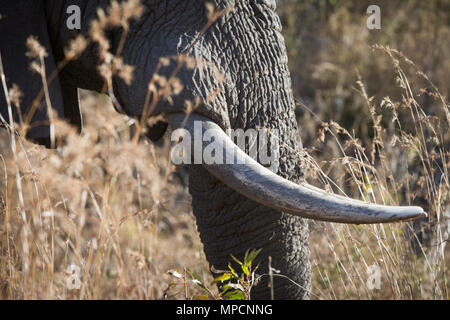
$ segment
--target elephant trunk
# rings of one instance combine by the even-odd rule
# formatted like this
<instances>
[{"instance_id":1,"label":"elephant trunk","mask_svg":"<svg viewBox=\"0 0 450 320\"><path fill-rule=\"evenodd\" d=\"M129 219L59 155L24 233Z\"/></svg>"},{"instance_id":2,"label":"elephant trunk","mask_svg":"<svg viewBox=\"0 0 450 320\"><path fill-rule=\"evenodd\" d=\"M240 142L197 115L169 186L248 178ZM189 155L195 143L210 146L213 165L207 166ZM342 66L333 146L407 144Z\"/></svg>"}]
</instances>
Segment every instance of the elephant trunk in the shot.
<instances>
[{"instance_id":1,"label":"elephant trunk","mask_svg":"<svg viewBox=\"0 0 450 320\"><path fill-rule=\"evenodd\" d=\"M241 195L220 182L201 165L192 165L190 169L190 177L189 190L192 195L192 203L198 229L203 244L206 257L210 264L213 276L220 275L222 270L228 270L228 262L232 265L235 270L241 273L240 267L233 261L231 254L242 261L247 249L262 249L253 265L260 265L256 272L259 277L260 281L251 291L251 299L271 299L271 283L273 290L273 298L278 299L309 299L310 291L310 274L308 236L308 225L306 220L261 205ZM280 272L271 279L268 274L269 255L271 259L271 266Z\"/></svg>"}]
</instances>

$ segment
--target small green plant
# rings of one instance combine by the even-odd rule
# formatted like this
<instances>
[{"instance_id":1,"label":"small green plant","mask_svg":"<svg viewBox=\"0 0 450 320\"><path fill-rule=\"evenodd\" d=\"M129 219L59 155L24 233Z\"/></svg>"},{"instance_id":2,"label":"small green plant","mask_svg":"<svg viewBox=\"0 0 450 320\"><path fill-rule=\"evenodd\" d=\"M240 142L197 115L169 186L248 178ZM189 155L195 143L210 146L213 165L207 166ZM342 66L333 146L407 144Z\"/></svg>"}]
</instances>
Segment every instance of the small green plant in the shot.
<instances>
[{"instance_id":1,"label":"small green plant","mask_svg":"<svg viewBox=\"0 0 450 320\"><path fill-rule=\"evenodd\" d=\"M253 268L252 264L254 260L258 255L262 249L254 250L247 250L245 254L243 262L231 255L234 261L240 265L242 272L240 276L231 265L231 263L228 263L228 269L230 269L214 279L214 283L226 283L221 288L221 293L219 293L218 298L226 300L249 300L252 288L255 283L255 273L259 266Z\"/></svg>"},{"instance_id":2,"label":"small green plant","mask_svg":"<svg viewBox=\"0 0 450 320\"><path fill-rule=\"evenodd\" d=\"M220 285L221 292L217 295L193 274L189 269L185 268L183 273L173 270L169 270L168 273L175 278L180 279L179 282L170 283L164 293L164 298L170 298L175 297L182 292L169 293L173 287L183 287L183 297L188 300L196 299L203 300L249 300L252 287L256 282L255 273L259 266L254 267L251 265L262 249L254 250L250 249L245 252L244 261L240 261L231 254L231 258L240 265L242 272L240 276L233 267L228 262L228 270L223 272L220 276L216 277L212 283ZM202 293L195 293L191 294L189 288L189 284L193 284L198 288L200 288Z\"/></svg>"}]
</instances>

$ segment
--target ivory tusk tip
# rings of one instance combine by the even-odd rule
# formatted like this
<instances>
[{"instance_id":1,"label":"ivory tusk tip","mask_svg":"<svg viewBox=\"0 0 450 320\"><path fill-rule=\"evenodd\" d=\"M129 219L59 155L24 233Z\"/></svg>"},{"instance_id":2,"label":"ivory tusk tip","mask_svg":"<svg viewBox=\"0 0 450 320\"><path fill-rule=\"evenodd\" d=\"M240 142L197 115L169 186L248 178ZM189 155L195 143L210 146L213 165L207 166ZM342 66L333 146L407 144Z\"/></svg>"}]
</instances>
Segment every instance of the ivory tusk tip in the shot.
<instances>
[{"instance_id":1,"label":"ivory tusk tip","mask_svg":"<svg viewBox=\"0 0 450 320\"><path fill-rule=\"evenodd\" d=\"M400 220L407 221L412 221L420 219L423 219L428 217L428 214L420 207L410 207L408 208L412 210L407 214L406 214L404 219L402 219Z\"/></svg>"},{"instance_id":2,"label":"ivory tusk tip","mask_svg":"<svg viewBox=\"0 0 450 320\"><path fill-rule=\"evenodd\" d=\"M426 212L422 210L422 212L420 212L418 218L427 218L428 216L427 212Z\"/></svg>"}]
</instances>

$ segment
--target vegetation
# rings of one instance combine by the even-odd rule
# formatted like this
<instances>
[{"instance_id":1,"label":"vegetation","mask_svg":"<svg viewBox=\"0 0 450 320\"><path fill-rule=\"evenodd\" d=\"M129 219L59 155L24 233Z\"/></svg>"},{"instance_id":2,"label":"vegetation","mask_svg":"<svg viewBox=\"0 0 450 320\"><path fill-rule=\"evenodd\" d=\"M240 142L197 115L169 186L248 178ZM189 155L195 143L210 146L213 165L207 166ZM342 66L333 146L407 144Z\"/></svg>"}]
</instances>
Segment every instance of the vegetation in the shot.
<instances>
[{"instance_id":1,"label":"vegetation","mask_svg":"<svg viewBox=\"0 0 450 320\"><path fill-rule=\"evenodd\" d=\"M449 203L450 115L448 98L450 93L450 1L380 1L282 0L277 3L287 47L301 137L310 160L309 182L334 192L379 203L423 206L430 216L424 222L354 226L311 221L312 299L449 299L449 259L450 207ZM196 229L185 178L169 161L170 146L167 140L154 145L141 136L145 124L115 112L111 101L101 94L83 91L81 97L84 125L83 134L78 134L65 122L52 118L57 148L53 150L29 143L20 136L1 129L0 150L0 299L248 299L259 271L250 265L259 251L249 251L245 257L229 257L241 270L231 266L218 278L212 279ZM101 42L105 59L101 71L109 88L111 73L116 72L128 80L133 68L122 64L120 58L108 59L108 45L103 40L102 27L111 22L106 14L93 29L92 40L78 39L67 52L68 60L73 59L86 45L85 41ZM381 30L368 30L366 9L372 3L381 7ZM180 85L175 80L156 78L163 95ZM39 45L31 41L29 45L36 70L42 70ZM4 88L11 99L10 108L20 107L20 88ZM119 6L109 13L124 23L140 10L128 8L130 14L113 15L123 9ZM370 286L370 279L379 272L380 288ZM16 131L26 130L26 123L17 123L9 129ZM219 294L215 283L227 290Z\"/></svg>"}]
</instances>

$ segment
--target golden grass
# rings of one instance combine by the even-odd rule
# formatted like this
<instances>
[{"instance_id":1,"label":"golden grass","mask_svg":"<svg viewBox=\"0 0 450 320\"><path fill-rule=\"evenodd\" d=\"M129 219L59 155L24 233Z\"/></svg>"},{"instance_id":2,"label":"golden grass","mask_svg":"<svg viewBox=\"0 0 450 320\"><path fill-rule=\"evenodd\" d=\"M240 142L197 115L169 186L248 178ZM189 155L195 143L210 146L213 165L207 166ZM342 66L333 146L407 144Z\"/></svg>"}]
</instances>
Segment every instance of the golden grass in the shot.
<instances>
[{"instance_id":1,"label":"golden grass","mask_svg":"<svg viewBox=\"0 0 450 320\"><path fill-rule=\"evenodd\" d=\"M20 136L1 129L0 155L0 299L133 299L194 298L206 293L190 280L187 284L167 272L175 269L182 275L187 268L216 294L197 232L186 187L181 182L185 176L176 172L169 159L169 147L167 136L160 147L139 138L146 121L134 120L114 112L111 101L100 94L82 92L82 109L85 122L83 133L79 135L65 123L54 117L50 118L54 131L53 143L60 146L53 151L27 142ZM415 252L411 248L411 241L417 234L411 223L364 226L356 226L311 222L312 299L448 299L449 263L448 237L450 232L449 171L450 116L447 99L421 70L401 53L388 47L376 46L371 54L383 60L383 70L390 69L398 84L387 92L381 89L375 93L384 99L378 102L367 93L364 72L356 80L352 97L366 107L368 130L352 131L333 121L324 122L301 102L299 108L306 110L299 119L303 137L311 144L305 146L311 155L309 181L339 193L337 186L350 196L388 204L419 204L425 206L432 223L427 226L429 238ZM110 55L102 31L102 24L127 25L127 19L140 13L137 1L131 1L123 14L115 4L109 12L111 18L100 12L99 23L92 28L92 39L102 44L103 63L100 70L105 77L105 91L111 91L111 74L116 73L128 80L133 69L121 63L120 57ZM380 289L370 289L368 269L372 266L379 267L381 278ZM66 50L68 57L60 67L76 57L84 48L89 40L77 38L79 44ZM6 88L11 99L10 108L17 107L20 95L17 89ZM37 49L35 56L37 70L42 70L44 54ZM10 129L25 132L28 123L14 124ZM422 108L424 94L431 99L433 108ZM436 172L442 170L441 182L437 183ZM170 88L177 79L165 79ZM46 97L45 84L39 100ZM341 70L345 78L350 72Z\"/></svg>"}]
</instances>

